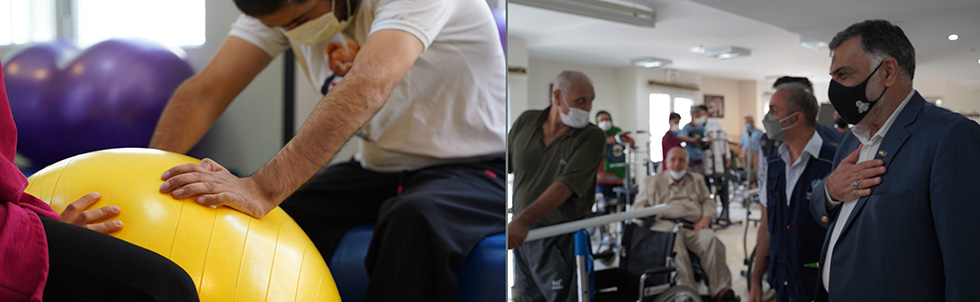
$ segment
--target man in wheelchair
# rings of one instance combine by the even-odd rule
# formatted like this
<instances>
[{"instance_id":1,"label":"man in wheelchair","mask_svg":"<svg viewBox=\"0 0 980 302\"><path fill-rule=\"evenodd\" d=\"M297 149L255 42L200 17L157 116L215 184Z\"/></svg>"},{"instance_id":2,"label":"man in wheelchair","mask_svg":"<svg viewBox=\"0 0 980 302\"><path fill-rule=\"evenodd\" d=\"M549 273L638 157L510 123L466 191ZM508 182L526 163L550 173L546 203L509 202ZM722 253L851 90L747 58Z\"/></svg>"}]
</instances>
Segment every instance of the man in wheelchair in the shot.
<instances>
[{"instance_id":1,"label":"man in wheelchair","mask_svg":"<svg viewBox=\"0 0 980 302\"><path fill-rule=\"evenodd\" d=\"M708 279L709 293L715 301L724 301L736 299L731 289L732 275L725 261L725 247L710 228L710 223L717 215L715 201L710 196L703 176L694 172L688 172L688 155L684 149L676 147L669 150L666 160L667 172L648 177L642 182L632 210L662 204L670 205L670 209L658 215L650 228L656 231L671 232L679 222L694 226L690 228L677 228L674 244L674 265L677 271L677 284L697 288L688 251L692 252L699 257Z\"/></svg>"}]
</instances>

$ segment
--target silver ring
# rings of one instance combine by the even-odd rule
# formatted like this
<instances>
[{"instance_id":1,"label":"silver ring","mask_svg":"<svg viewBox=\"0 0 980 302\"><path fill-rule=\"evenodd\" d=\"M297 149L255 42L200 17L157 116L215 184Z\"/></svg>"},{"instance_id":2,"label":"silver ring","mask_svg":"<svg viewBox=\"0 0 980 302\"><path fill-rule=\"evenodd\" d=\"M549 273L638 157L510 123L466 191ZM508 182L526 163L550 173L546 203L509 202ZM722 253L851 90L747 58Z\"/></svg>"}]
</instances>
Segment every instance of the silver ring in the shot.
<instances>
[{"instance_id":1,"label":"silver ring","mask_svg":"<svg viewBox=\"0 0 980 302\"><path fill-rule=\"evenodd\" d=\"M857 188L858 188L858 181L854 181L851 185L852 187Z\"/></svg>"}]
</instances>

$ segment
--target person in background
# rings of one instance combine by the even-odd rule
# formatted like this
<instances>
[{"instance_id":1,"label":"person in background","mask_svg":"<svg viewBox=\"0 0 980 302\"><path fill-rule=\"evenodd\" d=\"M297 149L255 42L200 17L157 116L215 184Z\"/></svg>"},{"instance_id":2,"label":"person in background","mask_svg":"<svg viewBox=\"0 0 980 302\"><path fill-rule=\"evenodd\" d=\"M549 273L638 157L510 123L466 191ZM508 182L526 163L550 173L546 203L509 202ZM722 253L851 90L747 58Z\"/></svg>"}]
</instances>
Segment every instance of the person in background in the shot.
<instances>
[{"instance_id":1,"label":"person in background","mask_svg":"<svg viewBox=\"0 0 980 302\"><path fill-rule=\"evenodd\" d=\"M591 80L583 73L576 71L563 71L557 77L551 96L550 106L544 110L530 110L523 113L515 122L508 136L508 171L514 173L514 217L507 227L507 245L514 250L516 284L520 291L518 301L526 302L549 301L573 301L577 298L575 276L574 234L566 234L525 242L529 230L560 223L581 219L590 213L594 198L596 175L603 157L605 138L602 130L589 122L588 118L595 95Z\"/></svg>"},{"instance_id":2,"label":"person in background","mask_svg":"<svg viewBox=\"0 0 980 302\"><path fill-rule=\"evenodd\" d=\"M704 170L703 159L704 161L703 150L705 145L704 136L704 128L707 121L707 111L705 105L699 105L691 108L692 121L683 127L681 131L677 133L678 138L682 141L686 143L684 148L688 152L689 158L689 170L703 174Z\"/></svg>"},{"instance_id":3,"label":"person in background","mask_svg":"<svg viewBox=\"0 0 980 302\"><path fill-rule=\"evenodd\" d=\"M641 183L639 193L631 211L662 204L670 206L666 212L656 215L650 230L670 232L681 222L686 226L677 229L674 247L674 266L677 270L677 284L697 289L698 285L694 280L693 269L688 251L695 253L699 258L707 276L710 296L716 301L730 301L736 299L731 287L732 274L726 263L724 244L719 240L710 226L711 221L717 216L716 203L710 196L703 175L688 170L688 154L681 147L674 147L668 151L667 161L667 172L646 177Z\"/></svg>"},{"instance_id":4,"label":"person in background","mask_svg":"<svg viewBox=\"0 0 980 302\"><path fill-rule=\"evenodd\" d=\"M662 138L662 158L663 158L661 170L663 171L666 170L667 153L671 149L675 147L681 147L681 141L676 134L680 132L679 124L681 117L678 113L671 112L669 116L669 123L670 127L668 131L666 132Z\"/></svg>"},{"instance_id":5,"label":"person in background","mask_svg":"<svg viewBox=\"0 0 980 302\"><path fill-rule=\"evenodd\" d=\"M761 147L762 139L764 135L763 131L755 127L754 121L754 117L750 115L746 115L743 119L745 131L742 134L740 138L740 143L743 153L743 166L746 171L751 187L754 188L757 181L759 160L758 160Z\"/></svg>"},{"instance_id":6,"label":"person in background","mask_svg":"<svg viewBox=\"0 0 980 302\"><path fill-rule=\"evenodd\" d=\"M223 205L260 218L279 205L305 231L327 263L346 232L353 226L369 223L376 224L363 265L370 279L364 301L447 301L456 298L458 281L455 271L482 238L505 231L506 189L506 62L496 23L486 0L234 0L241 13L208 65L178 87L162 113L149 147L184 154L194 146L250 82L280 54L290 48L314 88L331 87L320 99L295 136L251 176L237 177L211 158L163 171L160 192L208 206ZM360 45L350 67L335 87L330 52L332 42ZM327 166L337 151L354 135L359 148L353 159Z\"/></svg>"},{"instance_id":7,"label":"person in background","mask_svg":"<svg viewBox=\"0 0 980 302\"><path fill-rule=\"evenodd\" d=\"M765 185L759 193L762 215L758 231L753 274L750 278L750 302L761 302L762 292L762 275L767 272L778 301L811 301L818 273L819 250L826 232L827 218L817 219L809 207L814 186L829 173L836 148L815 134L816 116L819 109L816 99L801 83L781 85L771 98L768 113L762 122L772 139L784 142L769 158L767 174L761 176Z\"/></svg>"},{"instance_id":8,"label":"person in background","mask_svg":"<svg viewBox=\"0 0 980 302\"><path fill-rule=\"evenodd\" d=\"M825 125L817 123L815 130L822 138L822 139L835 146L838 146L843 136L840 132L835 129ZM815 93L813 89L813 84L808 78L804 77L783 76L777 79L773 84L773 88L778 90L781 85L791 83L799 83L805 86L811 93Z\"/></svg>"},{"instance_id":9,"label":"person in background","mask_svg":"<svg viewBox=\"0 0 980 302\"><path fill-rule=\"evenodd\" d=\"M599 170L597 177L597 191L603 195L602 201L606 201L615 197L614 187L622 186L626 176L626 161L624 148L633 148L635 143L633 139L613 124L611 114L607 111L601 110L596 113L596 121L599 128L605 132L606 140L605 156ZM605 203L600 203L600 211L604 207Z\"/></svg>"},{"instance_id":10,"label":"person in background","mask_svg":"<svg viewBox=\"0 0 980 302\"><path fill-rule=\"evenodd\" d=\"M773 154L778 148L781 142L772 140L766 134L762 140L762 151L759 156L759 175L763 175L767 169L768 162L767 158ZM839 145L843 137L842 133L835 129L819 123L815 124L815 130L821 137L824 141L836 147ZM814 93L812 82L807 77L800 77L784 76L777 79L773 84L773 88L778 90L783 84L797 83L805 86L809 92ZM764 180L760 178L759 180L760 184ZM761 184L759 188L765 188Z\"/></svg>"}]
</instances>

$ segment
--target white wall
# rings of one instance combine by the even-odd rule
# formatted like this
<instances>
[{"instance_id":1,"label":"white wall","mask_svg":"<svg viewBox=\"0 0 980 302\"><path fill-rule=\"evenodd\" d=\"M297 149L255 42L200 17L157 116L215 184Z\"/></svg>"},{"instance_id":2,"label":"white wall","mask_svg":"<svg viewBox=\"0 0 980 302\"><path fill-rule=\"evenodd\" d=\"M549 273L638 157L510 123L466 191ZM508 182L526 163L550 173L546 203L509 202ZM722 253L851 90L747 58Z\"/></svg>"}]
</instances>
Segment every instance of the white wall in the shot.
<instances>
[{"instance_id":1,"label":"white wall","mask_svg":"<svg viewBox=\"0 0 980 302\"><path fill-rule=\"evenodd\" d=\"M664 69L651 69L636 67L625 67L632 70L635 76L632 82L636 85L635 90L635 94L631 97L633 100L632 110L635 110L635 121L640 128L648 130L652 118L654 123L667 124L668 120L668 116L660 116L650 117L649 112L650 108L649 103L649 97L651 93L687 93L694 101L696 105L703 101L697 91L686 90L682 90L675 88L668 88L658 85L654 86L650 85L650 81L679 84L689 86L696 86L700 85L700 75L684 72L674 71L675 77L670 79L667 77L668 70ZM653 139L658 139L662 137L663 133L653 133ZM677 110L688 110L686 109L674 109Z\"/></svg>"},{"instance_id":2,"label":"white wall","mask_svg":"<svg viewBox=\"0 0 980 302\"><path fill-rule=\"evenodd\" d=\"M730 139L734 139L743 131L743 122L742 118L745 114L742 113L743 102L740 90L740 85L738 80L706 76L701 76L701 87L702 97L694 101L702 105L704 101L703 95L720 95L724 96L725 103L724 110L724 118L717 119L721 124L724 131L729 134ZM747 100L743 103L752 103L752 100Z\"/></svg>"},{"instance_id":3,"label":"white wall","mask_svg":"<svg viewBox=\"0 0 980 302\"><path fill-rule=\"evenodd\" d=\"M913 80L913 87L924 97L928 99L938 98L943 101L941 106L955 112L971 114L980 112L980 102L977 101L980 94L980 90L971 89L945 77L919 77Z\"/></svg>"},{"instance_id":4,"label":"white wall","mask_svg":"<svg viewBox=\"0 0 980 302\"><path fill-rule=\"evenodd\" d=\"M525 82L510 75L512 114L517 108L542 109L548 106L547 86L561 70L579 70L589 75L593 82L596 92L596 99L593 105L593 112L604 109L613 113L615 125L626 130L648 130L649 113L648 94L665 88L649 85L649 81L667 82L666 70L662 69L647 69L635 67L611 68L563 62L557 62L535 59L528 59L528 66L526 99L521 91L515 91L516 83ZM756 114L761 104L762 96L752 97L759 95L759 81L744 81L679 72L675 83L700 86L700 91L692 93L696 104L703 104L703 94L720 95L725 96L725 118L719 119L725 131L735 140L742 131L742 117L746 114ZM509 59L513 61L515 53L511 51ZM520 63L509 62L510 67ZM512 51L519 46L508 47Z\"/></svg>"},{"instance_id":5,"label":"white wall","mask_svg":"<svg viewBox=\"0 0 980 302\"><path fill-rule=\"evenodd\" d=\"M622 129L634 129L638 130L649 131L649 124L647 121L647 112L649 111L648 96L643 96L646 89L646 83L642 83L641 77L639 75L640 68L630 67L623 67L616 70L618 81L618 88L621 95L619 110L625 111L626 114L620 114L616 121Z\"/></svg>"},{"instance_id":6,"label":"white wall","mask_svg":"<svg viewBox=\"0 0 980 302\"><path fill-rule=\"evenodd\" d=\"M600 110L609 111L613 117L614 125L623 128L618 120L620 116L625 116L626 112L620 110L620 96L618 87L616 70L612 68L538 60L531 59L529 63L528 82L528 109L543 109L550 105L550 98L548 90L549 85L562 70L573 70L583 72L591 79L596 97L592 105L590 120L594 122L594 113Z\"/></svg>"},{"instance_id":7,"label":"white wall","mask_svg":"<svg viewBox=\"0 0 980 302\"><path fill-rule=\"evenodd\" d=\"M755 121L754 126L762 130L763 127L761 122L764 115L764 110L759 110L762 106L762 97L761 92L758 88L758 81L750 80L743 80L738 81L739 95L740 100L739 104L741 112L739 122L741 127L742 118L746 115L752 115ZM740 131L729 136L734 140L740 140L745 131Z\"/></svg>"},{"instance_id":8,"label":"white wall","mask_svg":"<svg viewBox=\"0 0 980 302\"><path fill-rule=\"evenodd\" d=\"M980 96L980 90L973 90L955 82L947 79L946 91L943 96L943 102L942 106L947 108L955 112L966 113L978 113L980 110L980 102L978 102L978 96Z\"/></svg>"},{"instance_id":9,"label":"white wall","mask_svg":"<svg viewBox=\"0 0 980 302\"><path fill-rule=\"evenodd\" d=\"M259 74L233 102L190 154L196 157L209 157L244 175L253 173L274 155L281 148L282 116L282 85L283 73L282 56L280 55ZM211 58L226 37L232 23L241 14L232 1L222 0L206 0L206 42L202 47L187 50L188 58L195 71L200 71Z\"/></svg>"},{"instance_id":10,"label":"white wall","mask_svg":"<svg viewBox=\"0 0 980 302\"><path fill-rule=\"evenodd\" d=\"M648 81L669 82L684 85L697 86L700 90L688 92L694 97L695 104L703 104L705 95L722 95L725 99L725 109L724 118L718 119L724 129L729 135L734 140L741 131L741 121L743 106L739 80L707 76L681 71L676 71L676 79L668 79L666 69L650 69L638 68L638 74L637 82L639 86L638 93L635 97L638 101L636 108L639 121L646 124L649 107L645 104L649 94L656 91L671 90L658 86L649 86ZM661 119L666 123L667 117L652 117L656 119ZM749 107L755 106L753 102Z\"/></svg>"},{"instance_id":11,"label":"white wall","mask_svg":"<svg viewBox=\"0 0 980 302\"><path fill-rule=\"evenodd\" d=\"M613 114L615 124L622 129L631 131L642 130L649 131L649 95L654 92L668 90L685 92L694 98L696 104L702 104L704 94L721 95L725 97L725 117L719 120L732 141L737 142L742 132L742 117L747 114L757 115L757 121L761 120L762 104L768 99L762 96L766 86L772 84L761 81L728 79L701 75L685 72L676 72L672 82L685 85L699 86L700 91L682 90L649 85L649 81L668 82L667 71L663 69L650 69L634 67L611 68L564 62L556 62L531 58L527 60L528 75L517 76L513 73L509 74L510 96L512 115L519 109L542 109L548 106L547 86L561 70L580 70L591 77L596 91L596 100L593 105L593 112L604 108ZM519 66L528 53L523 42L511 37L509 41L509 66ZM650 139L659 140L663 133L652 133ZM657 121L661 120L665 125L667 117L653 117ZM636 136L641 144L647 140L644 136ZM761 123L757 123L757 127L761 127Z\"/></svg>"},{"instance_id":12,"label":"white wall","mask_svg":"<svg viewBox=\"0 0 980 302\"><path fill-rule=\"evenodd\" d=\"M528 92L528 73L508 72L507 76L508 86L508 130L519 115L523 112L529 109ZM507 40L507 62L508 68L519 68L528 69L529 54L528 53L525 40L510 35Z\"/></svg>"}]
</instances>

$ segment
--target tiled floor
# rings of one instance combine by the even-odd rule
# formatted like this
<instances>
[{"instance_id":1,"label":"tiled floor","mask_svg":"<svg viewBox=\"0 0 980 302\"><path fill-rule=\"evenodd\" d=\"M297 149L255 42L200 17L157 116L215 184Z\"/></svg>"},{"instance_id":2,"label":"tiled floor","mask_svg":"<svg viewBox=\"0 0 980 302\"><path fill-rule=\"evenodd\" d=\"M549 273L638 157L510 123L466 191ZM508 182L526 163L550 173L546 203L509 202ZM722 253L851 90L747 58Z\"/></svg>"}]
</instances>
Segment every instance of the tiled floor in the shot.
<instances>
[{"instance_id":1,"label":"tiled floor","mask_svg":"<svg viewBox=\"0 0 980 302\"><path fill-rule=\"evenodd\" d=\"M730 216L732 220L743 221L742 224L733 225L725 229L716 230L716 234L725 245L726 249L726 262L732 273L732 286L737 295L742 297L742 301L748 301L747 278L742 276L741 272L748 267L743 262L745 255L745 245L749 246L747 252L752 253L751 249L755 246L756 236L758 228L756 223L749 222L748 227L748 231L745 230L746 210L741 204L732 204L730 208L731 213ZM751 219L759 219L761 216L758 204L754 204L751 209Z\"/></svg>"}]
</instances>

